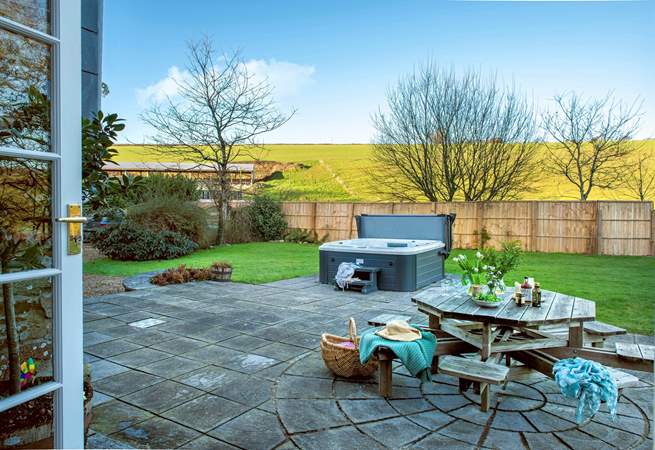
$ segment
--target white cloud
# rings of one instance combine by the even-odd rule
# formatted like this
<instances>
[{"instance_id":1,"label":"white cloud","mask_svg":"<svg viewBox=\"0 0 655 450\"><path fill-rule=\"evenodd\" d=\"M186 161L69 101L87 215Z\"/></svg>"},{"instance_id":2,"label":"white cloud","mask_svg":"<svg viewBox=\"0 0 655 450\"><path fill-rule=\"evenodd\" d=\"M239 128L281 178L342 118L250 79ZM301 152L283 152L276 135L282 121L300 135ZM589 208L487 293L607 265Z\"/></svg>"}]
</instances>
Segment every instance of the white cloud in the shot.
<instances>
[{"instance_id":1,"label":"white cloud","mask_svg":"<svg viewBox=\"0 0 655 450\"><path fill-rule=\"evenodd\" d=\"M146 106L153 103L158 103L163 101L168 97L174 97L178 91L178 84L182 81L189 77L189 72L185 70L181 71L176 65L169 68L167 77L164 78L153 84L141 89L136 90L137 103L142 107Z\"/></svg>"},{"instance_id":2,"label":"white cloud","mask_svg":"<svg viewBox=\"0 0 655 450\"><path fill-rule=\"evenodd\" d=\"M246 62L245 65L248 72L255 80L259 81L268 80L274 89L275 97L279 100L297 95L302 89L314 82L313 77L316 69L312 66L303 65L271 59L267 61L260 59L254 59Z\"/></svg>"},{"instance_id":3,"label":"white cloud","mask_svg":"<svg viewBox=\"0 0 655 450\"><path fill-rule=\"evenodd\" d=\"M267 61L260 59L253 59L244 63L249 75L257 82L266 80L272 85L276 100L282 100L297 95L303 88L313 83L314 67L271 59ZM144 88L136 89L136 98L139 106L145 107L150 104L162 102L168 97L174 98L178 91L178 84L190 76L188 71L180 69L176 66L171 66L166 77Z\"/></svg>"}]
</instances>

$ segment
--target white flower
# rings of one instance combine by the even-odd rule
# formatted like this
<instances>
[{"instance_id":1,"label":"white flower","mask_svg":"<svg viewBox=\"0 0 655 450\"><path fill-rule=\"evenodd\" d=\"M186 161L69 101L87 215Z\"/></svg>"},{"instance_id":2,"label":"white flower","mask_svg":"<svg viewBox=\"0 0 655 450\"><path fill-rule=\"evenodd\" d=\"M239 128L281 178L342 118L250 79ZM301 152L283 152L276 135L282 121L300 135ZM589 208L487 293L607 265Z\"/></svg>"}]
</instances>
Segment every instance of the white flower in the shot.
<instances>
[{"instance_id":1,"label":"white flower","mask_svg":"<svg viewBox=\"0 0 655 450\"><path fill-rule=\"evenodd\" d=\"M490 268L490 267L486 265L483 265L482 269L485 270L491 269Z\"/></svg>"},{"instance_id":2,"label":"white flower","mask_svg":"<svg viewBox=\"0 0 655 450\"><path fill-rule=\"evenodd\" d=\"M479 259L483 259L483 257L484 257L482 253L478 251L476 254L476 257Z\"/></svg>"},{"instance_id":3,"label":"white flower","mask_svg":"<svg viewBox=\"0 0 655 450\"><path fill-rule=\"evenodd\" d=\"M493 270L491 271L495 270L495 266L489 266L489 270Z\"/></svg>"},{"instance_id":4,"label":"white flower","mask_svg":"<svg viewBox=\"0 0 655 450\"><path fill-rule=\"evenodd\" d=\"M476 266L475 268L474 266L473 271L477 273L478 272L478 268Z\"/></svg>"}]
</instances>

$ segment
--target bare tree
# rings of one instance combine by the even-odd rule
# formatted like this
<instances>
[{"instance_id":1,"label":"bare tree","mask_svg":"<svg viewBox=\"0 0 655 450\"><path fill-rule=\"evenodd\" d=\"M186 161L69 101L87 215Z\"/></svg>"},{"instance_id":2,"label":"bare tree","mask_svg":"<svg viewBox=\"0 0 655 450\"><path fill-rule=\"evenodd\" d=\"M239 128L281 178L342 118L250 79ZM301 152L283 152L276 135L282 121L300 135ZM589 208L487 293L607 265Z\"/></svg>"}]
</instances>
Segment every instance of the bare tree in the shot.
<instances>
[{"instance_id":1,"label":"bare tree","mask_svg":"<svg viewBox=\"0 0 655 450\"><path fill-rule=\"evenodd\" d=\"M372 119L377 132L374 144L374 157L380 168L377 185L390 197L412 200L422 196L431 201L451 201L459 197L468 201L509 199L531 190L538 172L536 168L538 140L533 106L513 87L500 86L495 77L486 78L471 70L460 76L438 69L434 64L427 64L401 80L387 95L388 112L379 111Z\"/></svg>"},{"instance_id":2,"label":"bare tree","mask_svg":"<svg viewBox=\"0 0 655 450\"><path fill-rule=\"evenodd\" d=\"M637 157L636 162L631 165L630 169L625 171L625 176L622 182L623 190L631 197L643 201L655 198L655 161L651 154L647 153L647 150L641 149L643 151ZM634 151L638 153L639 149Z\"/></svg>"},{"instance_id":3,"label":"bare tree","mask_svg":"<svg viewBox=\"0 0 655 450\"><path fill-rule=\"evenodd\" d=\"M543 117L543 127L553 142L548 143L547 169L553 173L564 177L577 188L580 200L587 200L594 187L609 189L619 186L625 178L626 171L630 170L629 157L635 148L631 142L638 129L642 106L637 102L627 106L613 98L611 94L601 99L584 100L575 93L555 96L555 111L546 112Z\"/></svg>"},{"instance_id":4,"label":"bare tree","mask_svg":"<svg viewBox=\"0 0 655 450\"><path fill-rule=\"evenodd\" d=\"M257 144L256 139L262 134L275 130L288 121L294 112L287 114L279 112L275 106L272 87L267 80L255 80L237 51L229 55L218 55L212 43L208 38L188 44L188 62L185 75L177 82L177 96L166 100L164 105L155 104L142 114L142 119L156 130L153 149L156 154L170 156L211 168L213 172L211 184L218 215L218 245L223 243L230 196L229 168L234 161L248 154Z\"/></svg>"}]
</instances>

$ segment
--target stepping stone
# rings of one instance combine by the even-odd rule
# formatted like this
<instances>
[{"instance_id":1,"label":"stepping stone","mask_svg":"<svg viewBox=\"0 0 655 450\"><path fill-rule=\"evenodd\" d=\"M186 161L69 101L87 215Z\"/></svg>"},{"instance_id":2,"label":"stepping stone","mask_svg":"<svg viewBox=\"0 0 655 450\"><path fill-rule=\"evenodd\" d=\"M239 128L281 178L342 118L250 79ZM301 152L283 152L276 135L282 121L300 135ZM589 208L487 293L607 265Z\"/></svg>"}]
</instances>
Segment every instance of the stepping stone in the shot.
<instances>
[{"instance_id":1,"label":"stepping stone","mask_svg":"<svg viewBox=\"0 0 655 450\"><path fill-rule=\"evenodd\" d=\"M185 353L200 349L201 348L210 345L204 341L202 341L184 337L176 337L176 338L155 344L150 347L152 348L176 355L182 355Z\"/></svg>"},{"instance_id":2,"label":"stepping stone","mask_svg":"<svg viewBox=\"0 0 655 450\"><path fill-rule=\"evenodd\" d=\"M104 334L93 331L89 333L84 333L84 350L85 350L93 345L99 344L103 342L107 342L111 341L115 339L114 337Z\"/></svg>"},{"instance_id":3,"label":"stepping stone","mask_svg":"<svg viewBox=\"0 0 655 450\"><path fill-rule=\"evenodd\" d=\"M385 448L374 440L362 433L352 426L316 432L300 434L292 436L293 441L302 449L323 450L362 449L370 450L383 449Z\"/></svg>"},{"instance_id":4,"label":"stepping stone","mask_svg":"<svg viewBox=\"0 0 655 450\"><path fill-rule=\"evenodd\" d=\"M113 340L86 347L85 351L96 356L103 358L107 358L127 352L137 350L143 348L142 346L119 339L117 340Z\"/></svg>"},{"instance_id":5,"label":"stepping stone","mask_svg":"<svg viewBox=\"0 0 655 450\"><path fill-rule=\"evenodd\" d=\"M208 366L203 368L190 372L174 378L174 380L205 391L211 391L233 380L237 380L244 375L237 372L215 366Z\"/></svg>"},{"instance_id":6,"label":"stepping stone","mask_svg":"<svg viewBox=\"0 0 655 450\"><path fill-rule=\"evenodd\" d=\"M368 400L364 399L362 400L340 400L339 405L348 418L355 423L365 422L399 416L399 413L388 404L386 400L378 399L374 399Z\"/></svg>"},{"instance_id":7,"label":"stepping stone","mask_svg":"<svg viewBox=\"0 0 655 450\"><path fill-rule=\"evenodd\" d=\"M420 398L421 399L408 399L390 400L389 402L394 409L405 415L431 410L435 409L433 405L424 399Z\"/></svg>"},{"instance_id":8,"label":"stepping stone","mask_svg":"<svg viewBox=\"0 0 655 450\"><path fill-rule=\"evenodd\" d=\"M209 436L204 435L187 443L180 447L180 449L197 450L239 450L238 448L226 443L213 438Z\"/></svg>"},{"instance_id":9,"label":"stepping stone","mask_svg":"<svg viewBox=\"0 0 655 450\"><path fill-rule=\"evenodd\" d=\"M548 433L522 433L528 443L530 448L536 450L569 450L569 447L565 446L554 434Z\"/></svg>"},{"instance_id":10,"label":"stepping stone","mask_svg":"<svg viewBox=\"0 0 655 450\"><path fill-rule=\"evenodd\" d=\"M116 433L111 434L110 438L124 442L137 448L177 448L194 439L200 436L201 434L191 429L159 417L155 417L122 430Z\"/></svg>"},{"instance_id":11,"label":"stepping stone","mask_svg":"<svg viewBox=\"0 0 655 450\"><path fill-rule=\"evenodd\" d=\"M322 379L292 376L287 375L280 378L277 385L277 398L332 398L332 381L327 379Z\"/></svg>"},{"instance_id":12,"label":"stepping stone","mask_svg":"<svg viewBox=\"0 0 655 450\"><path fill-rule=\"evenodd\" d=\"M140 367L149 363L161 360L170 357L170 354L149 348L143 348L136 350L127 352L108 358L110 360L119 364L134 368Z\"/></svg>"},{"instance_id":13,"label":"stepping stone","mask_svg":"<svg viewBox=\"0 0 655 450\"><path fill-rule=\"evenodd\" d=\"M188 359L177 356L174 356L169 358L147 364L138 368L141 371L164 377L170 379L206 366L206 364L202 362Z\"/></svg>"},{"instance_id":14,"label":"stepping stone","mask_svg":"<svg viewBox=\"0 0 655 450\"><path fill-rule=\"evenodd\" d=\"M473 450L475 447L469 444L459 441L438 433L433 433L408 447L409 449L424 450L444 449L453 450Z\"/></svg>"},{"instance_id":15,"label":"stepping stone","mask_svg":"<svg viewBox=\"0 0 655 450\"><path fill-rule=\"evenodd\" d=\"M251 407L257 406L271 399L273 386L274 382L249 375L239 374L236 376L230 377L218 387L212 393Z\"/></svg>"},{"instance_id":16,"label":"stepping stone","mask_svg":"<svg viewBox=\"0 0 655 450\"><path fill-rule=\"evenodd\" d=\"M492 428L505 430L508 431L512 431L535 432L535 429L519 412L497 411L491 426Z\"/></svg>"},{"instance_id":17,"label":"stepping stone","mask_svg":"<svg viewBox=\"0 0 655 450\"><path fill-rule=\"evenodd\" d=\"M472 445L477 445L484 428L481 426L459 420L457 420L440 430L439 433L454 439L465 442Z\"/></svg>"},{"instance_id":18,"label":"stepping stone","mask_svg":"<svg viewBox=\"0 0 655 450\"><path fill-rule=\"evenodd\" d=\"M484 447L499 449L521 449L523 446L520 433L516 432L496 430L497 429L491 429L487 435L482 445Z\"/></svg>"},{"instance_id":19,"label":"stepping stone","mask_svg":"<svg viewBox=\"0 0 655 450\"><path fill-rule=\"evenodd\" d=\"M399 448L410 442L417 440L429 433L428 430L402 417L360 425L359 428L371 437L383 443L387 446L393 448Z\"/></svg>"},{"instance_id":20,"label":"stepping stone","mask_svg":"<svg viewBox=\"0 0 655 450\"><path fill-rule=\"evenodd\" d=\"M324 429L325 428L350 424L338 407L336 401L330 400L300 400L282 399L277 401L278 413L287 430L291 433Z\"/></svg>"},{"instance_id":21,"label":"stepping stone","mask_svg":"<svg viewBox=\"0 0 655 450\"><path fill-rule=\"evenodd\" d=\"M230 420L246 411L248 407L221 397L209 394L205 394L163 413L164 417L202 432L207 432L216 427Z\"/></svg>"},{"instance_id":22,"label":"stepping stone","mask_svg":"<svg viewBox=\"0 0 655 450\"><path fill-rule=\"evenodd\" d=\"M286 440L285 434L279 423L277 416L263 411L254 409L216 428L209 433L210 435L240 447L252 450L266 450L273 449Z\"/></svg>"},{"instance_id":23,"label":"stepping stone","mask_svg":"<svg viewBox=\"0 0 655 450\"><path fill-rule=\"evenodd\" d=\"M455 418L442 412L435 410L407 416L406 417L410 420L431 431L435 431L443 427L449 423L455 420Z\"/></svg>"},{"instance_id":24,"label":"stepping stone","mask_svg":"<svg viewBox=\"0 0 655 450\"><path fill-rule=\"evenodd\" d=\"M95 390L116 397L123 396L155 384L164 381L164 378L149 374L132 370L110 376L93 383Z\"/></svg>"},{"instance_id":25,"label":"stepping stone","mask_svg":"<svg viewBox=\"0 0 655 450\"><path fill-rule=\"evenodd\" d=\"M157 414L179 405L203 394L203 392L199 390L183 384L167 380L123 397L122 400Z\"/></svg>"},{"instance_id":26,"label":"stepping stone","mask_svg":"<svg viewBox=\"0 0 655 450\"><path fill-rule=\"evenodd\" d=\"M127 428L136 423L141 422L153 417L151 413L139 408L127 404L118 400L114 400L93 408L93 419L91 428L100 433L109 434Z\"/></svg>"},{"instance_id":27,"label":"stepping stone","mask_svg":"<svg viewBox=\"0 0 655 450\"><path fill-rule=\"evenodd\" d=\"M123 372L131 370L124 366L105 360L97 360L89 364L90 368L91 378L93 382L100 380L109 376L115 375Z\"/></svg>"}]
</instances>

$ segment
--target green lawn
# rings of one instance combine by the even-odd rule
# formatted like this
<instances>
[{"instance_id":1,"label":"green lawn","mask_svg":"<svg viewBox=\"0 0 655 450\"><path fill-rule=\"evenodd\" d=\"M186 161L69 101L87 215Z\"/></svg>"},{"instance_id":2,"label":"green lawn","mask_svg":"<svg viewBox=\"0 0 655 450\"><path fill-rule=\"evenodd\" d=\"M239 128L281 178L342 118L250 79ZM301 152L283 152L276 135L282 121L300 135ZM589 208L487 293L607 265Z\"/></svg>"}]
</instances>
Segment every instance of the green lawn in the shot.
<instances>
[{"instance_id":1,"label":"green lawn","mask_svg":"<svg viewBox=\"0 0 655 450\"><path fill-rule=\"evenodd\" d=\"M643 334L654 334L655 304L651 296L655 291L655 257L593 256L566 254L526 253L518 270L505 278L507 283L522 280L524 275L534 276L541 283L543 288L581 297L596 301L598 319L626 328L630 331ZM301 244L281 243L250 243L198 251L191 255L174 260L139 262L127 262L99 259L84 265L84 273L119 276L128 276L147 271L177 266L181 264L197 267L209 266L213 261L224 260L231 262L234 268L233 280L251 283L262 283L314 273L318 271L318 246ZM450 258L446 263L447 272L458 272ZM465 253L471 256L472 250L454 250L452 254Z\"/></svg>"}]
</instances>

